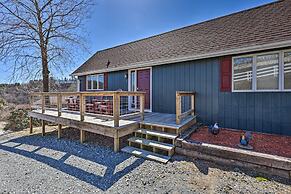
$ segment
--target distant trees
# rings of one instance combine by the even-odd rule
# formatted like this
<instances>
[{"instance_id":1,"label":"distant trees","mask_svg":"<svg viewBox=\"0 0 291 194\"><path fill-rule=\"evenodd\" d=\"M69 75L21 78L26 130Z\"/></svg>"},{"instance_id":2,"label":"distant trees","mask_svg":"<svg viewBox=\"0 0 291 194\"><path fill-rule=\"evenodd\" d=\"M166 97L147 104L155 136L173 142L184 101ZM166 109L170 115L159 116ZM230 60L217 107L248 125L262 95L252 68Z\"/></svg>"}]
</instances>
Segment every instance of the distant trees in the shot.
<instances>
[{"instance_id":1,"label":"distant trees","mask_svg":"<svg viewBox=\"0 0 291 194\"><path fill-rule=\"evenodd\" d=\"M26 83L18 84L20 83L12 84L0 84L0 109L1 107L1 100L2 98L5 104L11 103L9 104L20 105L25 105L29 104L29 93L32 92L40 92L42 89L41 85L42 81L43 80L32 80L28 82L30 83ZM65 83L67 82L58 82L58 80L50 79L50 91L57 92L72 92L77 90L77 81L73 82Z\"/></svg>"},{"instance_id":2,"label":"distant trees","mask_svg":"<svg viewBox=\"0 0 291 194\"><path fill-rule=\"evenodd\" d=\"M75 53L80 52L80 48L86 50L81 29L83 21L88 15L92 0L0 0L0 61L6 64L13 62L13 74L14 78L34 78L40 75L42 76L44 93L49 91L50 71L53 68L60 71L68 64L71 63Z\"/></svg>"}]
</instances>

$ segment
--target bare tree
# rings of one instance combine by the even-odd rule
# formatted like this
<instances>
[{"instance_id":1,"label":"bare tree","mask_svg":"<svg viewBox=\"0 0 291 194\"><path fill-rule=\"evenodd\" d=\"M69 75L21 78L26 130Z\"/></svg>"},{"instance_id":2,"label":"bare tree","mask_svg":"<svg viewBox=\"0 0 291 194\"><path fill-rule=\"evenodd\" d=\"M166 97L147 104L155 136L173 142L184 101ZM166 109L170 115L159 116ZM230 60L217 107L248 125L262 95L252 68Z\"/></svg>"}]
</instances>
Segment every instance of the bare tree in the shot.
<instances>
[{"instance_id":1,"label":"bare tree","mask_svg":"<svg viewBox=\"0 0 291 194\"><path fill-rule=\"evenodd\" d=\"M86 19L92 5L91 0L0 0L0 60L5 64L12 64L14 78L29 79L41 75L43 79L43 92L49 92L49 85L50 69L60 71L74 60L74 54L82 49L86 50L82 28L84 19Z\"/></svg>"}]
</instances>

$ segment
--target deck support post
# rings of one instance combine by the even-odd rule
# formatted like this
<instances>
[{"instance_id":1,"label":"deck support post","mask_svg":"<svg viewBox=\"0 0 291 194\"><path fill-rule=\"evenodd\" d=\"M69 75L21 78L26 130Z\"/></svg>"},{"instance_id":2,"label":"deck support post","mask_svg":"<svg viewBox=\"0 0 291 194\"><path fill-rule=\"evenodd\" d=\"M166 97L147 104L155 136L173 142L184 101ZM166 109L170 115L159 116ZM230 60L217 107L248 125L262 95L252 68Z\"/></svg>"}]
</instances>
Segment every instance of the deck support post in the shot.
<instances>
[{"instance_id":1,"label":"deck support post","mask_svg":"<svg viewBox=\"0 0 291 194\"><path fill-rule=\"evenodd\" d=\"M120 111L120 95L118 94L114 94L113 97L113 113L114 127L119 127Z\"/></svg>"},{"instance_id":2,"label":"deck support post","mask_svg":"<svg viewBox=\"0 0 291 194\"><path fill-rule=\"evenodd\" d=\"M85 131L81 129L80 130L80 142L83 143L85 142L85 137L86 139L85 135Z\"/></svg>"},{"instance_id":3,"label":"deck support post","mask_svg":"<svg viewBox=\"0 0 291 194\"><path fill-rule=\"evenodd\" d=\"M114 137L114 152L118 152L120 149L120 141L118 133L118 129L116 129Z\"/></svg>"},{"instance_id":4,"label":"deck support post","mask_svg":"<svg viewBox=\"0 0 291 194\"><path fill-rule=\"evenodd\" d=\"M114 137L114 152L119 152L120 146L120 141L118 137Z\"/></svg>"},{"instance_id":5,"label":"deck support post","mask_svg":"<svg viewBox=\"0 0 291 194\"><path fill-rule=\"evenodd\" d=\"M42 120L42 136L45 136L45 120Z\"/></svg>"},{"instance_id":6,"label":"deck support post","mask_svg":"<svg viewBox=\"0 0 291 194\"><path fill-rule=\"evenodd\" d=\"M33 132L33 118L32 117L28 118L30 119L29 122L30 129L29 133L32 134Z\"/></svg>"},{"instance_id":7,"label":"deck support post","mask_svg":"<svg viewBox=\"0 0 291 194\"><path fill-rule=\"evenodd\" d=\"M61 124L58 124L58 139L62 138L61 137L62 124L61 126Z\"/></svg>"}]
</instances>

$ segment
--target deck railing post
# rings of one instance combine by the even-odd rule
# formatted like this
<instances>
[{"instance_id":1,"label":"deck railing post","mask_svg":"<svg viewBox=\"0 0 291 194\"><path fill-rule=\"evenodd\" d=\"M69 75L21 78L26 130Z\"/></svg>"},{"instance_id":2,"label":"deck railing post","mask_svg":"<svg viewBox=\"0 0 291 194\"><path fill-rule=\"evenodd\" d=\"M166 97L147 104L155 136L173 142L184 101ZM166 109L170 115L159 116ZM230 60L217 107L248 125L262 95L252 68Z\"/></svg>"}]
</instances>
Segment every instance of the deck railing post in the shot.
<instances>
[{"instance_id":1,"label":"deck railing post","mask_svg":"<svg viewBox=\"0 0 291 194\"><path fill-rule=\"evenodd\" d=\"M141 121L144 121L144 114L145 100L145 95L143 94L141 95L140 96L140 109L141 117Z\"/></svg>"},{"instance_id":2,"label":"deck railing post","mask_svg":"<svg viewBox=\"0 0 291 194\"><path fill-rule=\"evenodd\" d=\"M30 111L34 110L33 109L33 99L34 101L33 96L31 93L29 100L30 104Z\"/></svg>"},{"instance_id":3,"label":"deck railing post","mask_svg":"<svg viewBox=\"0 0 291 194\"><path fill-rule=\"evenodd\" d=\"M62 113L61 111L62 107L62 97L61 93L59 94L57 94L57 103L58 117L60 117ZM58 124L58 138L60 139L61 138L61 134L62 126L61 124Z\"/></svg>"},{"instance_id":4,"label":"deck railing post","mask_svg":"<svg viewBox=\"0 0 291 194\"><path fill-rule=\"evenodd\" d=\"M33 133L33 119L31 116L29 119L30 132L29 130L30 135L31 134ZM30 111L34 110L33 109L32 107L33 105L33 95L30 95Z\"/></svg>"},{"instance_id":5,"label":"deck railing post","mask_svg":"<svg viewBox=\"0 0 291 194\"><path fill-rule=\"evenodd\" d=\"M176 124L180 124L180 120L181 110L181 96L177 90L176 95Z\"/></svg>"},{"instance_id":6,"label":"deck railing post","mask_svg":"<svg viewBox=\"0 0 291 194\"><path fill-rule=\"evenodd\" d=\"M120 94L116 93L114 93L113 96L113 115L114 123L114 127L119 127L119 123L120 111Z\"/></svg>"},{"instance_id":7,"label":"deck railing post","mask_svg":"<svg viewBox=\"0 0 291 194\"><path fill-rule=\"evenodd\" d=\"M42 99L42 113L45 113L45 95L43 94L41 95Z\"/></svg>"},{"instance_id":8,"label":"deck railing post","mask_svg":"<svg viewBox=\"0 0 291 194\"><path fill-rule=\"evenodd\" d=\"M190 114L193 116L195 115L195 93L191 95L191 110L192 110L194 111Z\"/></svg>"},{"instance_id":9,"label":"deck railing post","mask_svg":"<svg viewBox=\"0 0 291 194\"><path fill-rule=\"evenodd\" d=\"M84 121L84 114L85 110L84 103L84 97L82 93L81 92L79 96L80 98L80 121Z\"/></svg>"},{"instance_id":10,"label":"deck railing post","mask_svg":"<svg viewBox=\"0 0 291 194\"><path fill-rule=\"evenodd\" d=\"M58 117L62 116L61 115L62 103L62 96L63 95L59 94L57 96L57 103Z\"/></svg>"}]
</instances>

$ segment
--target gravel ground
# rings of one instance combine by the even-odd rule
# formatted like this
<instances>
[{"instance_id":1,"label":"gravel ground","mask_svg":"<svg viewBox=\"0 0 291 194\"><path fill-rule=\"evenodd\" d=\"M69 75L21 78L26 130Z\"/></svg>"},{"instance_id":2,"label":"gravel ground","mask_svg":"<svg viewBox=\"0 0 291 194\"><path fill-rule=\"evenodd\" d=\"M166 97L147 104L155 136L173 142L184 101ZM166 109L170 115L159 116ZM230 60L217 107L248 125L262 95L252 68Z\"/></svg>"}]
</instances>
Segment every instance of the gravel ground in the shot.
<instances>
[{"instance_id":1,"label":"gravel ground","mask_svg":"<svg viewBox=\"0 0 291 194\"><path fill-rule=\"evenodd\" d=\"M245 193L291 193L291 189L290 182L276 177L270 177L264 179L255 174L255 170L250 170L235 168L225 168L205 161L188 159L180 156L174 156L172 160L165 165L151 161L147 161L124 153L114 153L110 147L106 147L101 144L107 144L110 139L99 136L89 136L90 143L80 144L77 140L78 132L74 130L70 139L67 138L68 132L64 133L64 138L59 141L56 137L56 133L52 132L43 138L38 134L28 136L26 131L0 135L0 193L98 193L102 192L113 193Z\"/></svg>"}]
</instances>

